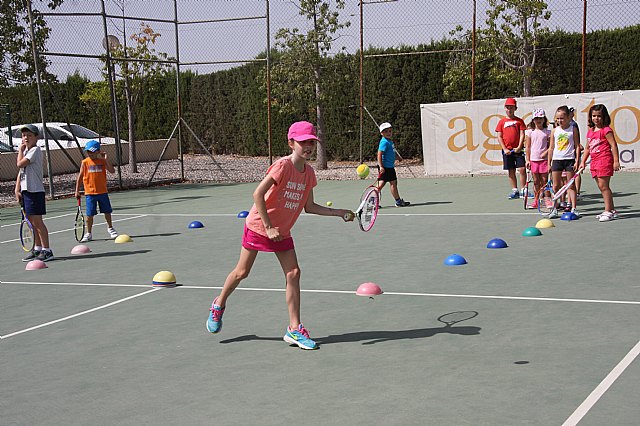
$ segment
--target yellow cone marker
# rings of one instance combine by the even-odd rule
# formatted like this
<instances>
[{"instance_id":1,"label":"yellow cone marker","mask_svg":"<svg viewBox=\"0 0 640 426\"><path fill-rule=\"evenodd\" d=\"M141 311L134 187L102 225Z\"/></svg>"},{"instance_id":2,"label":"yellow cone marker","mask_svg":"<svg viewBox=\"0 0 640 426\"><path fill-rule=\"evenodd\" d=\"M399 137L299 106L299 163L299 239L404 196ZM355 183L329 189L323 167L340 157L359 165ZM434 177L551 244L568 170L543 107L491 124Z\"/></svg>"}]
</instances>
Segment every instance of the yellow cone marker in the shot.
<instances>
[{"instance_id":1,"label":"yellow cone marker","mask_svg":"<svg viewBox=\"0 0 640 426\"><path fill-rule=\"evenodd\" d=\"M128 243L133 241L131 237L128 235L124 234L120 234L115 240L115 243L119 244L122 243Z\"/></svg>"},{"instance_id":2,"label":"yellow cone marker","mask_svg":"<svg viewBox=\"0 0 640 426\"><path fill-rule=\"evenodd\" d=\"M152 285L156 287L166 287L175 286L176 282L176 277L172 272L168 271L160 271L153 276Z\"/></svg>"},{"instance_id":3,"label":"yellow cone marker","mask_svg":"<svg viewBox=\"0 0 640 426\"><path fill-rule=\"evenodd\" d=\"M555 227L554 223L549 219L547 218L543 218L545 219L542 219L537 222L535 227L539 229L543 229L548 228Z\"/></svg>"}]
</instances>

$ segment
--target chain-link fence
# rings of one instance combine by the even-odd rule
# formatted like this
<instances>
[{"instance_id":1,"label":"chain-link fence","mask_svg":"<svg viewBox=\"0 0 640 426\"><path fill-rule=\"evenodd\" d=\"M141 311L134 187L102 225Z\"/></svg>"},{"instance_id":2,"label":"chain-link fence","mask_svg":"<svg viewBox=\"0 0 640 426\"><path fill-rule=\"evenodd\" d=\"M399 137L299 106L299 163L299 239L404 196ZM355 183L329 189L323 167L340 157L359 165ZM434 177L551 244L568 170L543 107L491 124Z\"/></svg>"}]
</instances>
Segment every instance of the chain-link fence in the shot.
<instances>
[{"instance_id":1,"label":"chain-link fence","mask_svg":"<svg viewBox=\"0 0 640 426\"><path fill-rule=\"evenodd\" d=\"M45 120L63 125L82 124L103 137L103 145L112 161L121 165L109 185L125 187L177 180L239 181L242 176L219 165L214 154L286 154L286 125L296 118L315 120L315 108L306 105L296 113L272 115L269 106L278 101L269 95L271 66L281 52L275 50L277 30L299 28L301 33L313 29L313 22L300 14L300 2L287 0L231 0L212 2L193 0L89 0L80 2L68 1L51 11L45 1L33 1L35 15L44 18L51 30L45 51L36 53L48 62L47 71L66 83L64 89L44 78L41 85ZM337 63L325 69L333 98L326 102L325 120L330 126L327 144L330 157L356 160L371 159L378 136L377 124L386 120L398 125L398 147L405 157L421 158L419 104L453 100L525 95L522 83L504 82L488 64L498 55L485 47L491 12L498 7L527 1L469 0L369 0L345 2L342 10L335 1L325 1L338 12L340 22L350 24L336 33L328 57ZM612 56L627 55L628 47L611 42L604 47L597 37L604 30L639 26L640 0L531 1L527 3L546 5L537 22L550 33L539 44L531 95L603 90L598 51L606 48ZM86 139L73 132L57 141L70 153L61 155L58 143L49 144L52 161L52 183L57 195L72 191L64 174L73 172L83 153L65 146L80 147ZM33 92L18 108L14 108L14 125L21 124L29 117L39 117ZM557 69L552 57L567 55L566 68ZM608 90L626 88L607 81Z\"/></svg>"}]
</instances>

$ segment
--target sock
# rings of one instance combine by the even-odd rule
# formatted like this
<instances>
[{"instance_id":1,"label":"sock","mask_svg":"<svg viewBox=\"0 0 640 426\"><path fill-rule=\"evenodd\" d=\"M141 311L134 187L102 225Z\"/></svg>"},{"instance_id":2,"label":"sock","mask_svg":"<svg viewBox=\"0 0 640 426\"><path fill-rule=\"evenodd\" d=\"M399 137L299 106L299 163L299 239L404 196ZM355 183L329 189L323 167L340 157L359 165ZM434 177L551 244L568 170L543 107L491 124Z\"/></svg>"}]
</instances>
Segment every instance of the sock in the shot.
<instances>
[{"instance_id":1,"label":"sock","mask_svg":"<svg viewBox=\"0 0 640 426\"><path fill-rule=\"evenodd\" d=\"M42 246L34 246L34 251L40 251L42 250Z\"/></svg>"}]
</instances>

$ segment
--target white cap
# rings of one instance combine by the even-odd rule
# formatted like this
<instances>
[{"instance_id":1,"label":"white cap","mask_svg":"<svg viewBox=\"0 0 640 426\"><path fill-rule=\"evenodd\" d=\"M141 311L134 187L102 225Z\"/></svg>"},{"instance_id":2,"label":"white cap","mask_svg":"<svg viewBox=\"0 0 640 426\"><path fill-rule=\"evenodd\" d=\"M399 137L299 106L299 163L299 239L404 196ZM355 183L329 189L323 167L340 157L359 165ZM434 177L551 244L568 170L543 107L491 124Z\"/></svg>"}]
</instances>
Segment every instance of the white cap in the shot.
<instances>
[{"instance_id":1,"label":"white cap","mask_svg":"<svg viewBox=\"0 0 640 426\"><path fill-rule=\"evenodd\" d=\"M389 128L392 128L392 125L386 121L379 126L379 131L381 132Z\"/></svg>"}]
</instances>

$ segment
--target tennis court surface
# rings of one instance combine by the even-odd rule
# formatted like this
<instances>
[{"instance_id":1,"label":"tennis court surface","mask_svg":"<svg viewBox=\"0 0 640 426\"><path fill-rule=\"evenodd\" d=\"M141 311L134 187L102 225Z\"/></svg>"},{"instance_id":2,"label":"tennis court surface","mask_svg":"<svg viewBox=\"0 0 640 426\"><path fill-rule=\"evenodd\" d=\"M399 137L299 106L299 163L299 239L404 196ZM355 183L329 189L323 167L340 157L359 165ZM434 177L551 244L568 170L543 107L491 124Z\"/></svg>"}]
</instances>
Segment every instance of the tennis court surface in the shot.
<instances>
[{"instance_id":1,"label":"tennis court surface","mask_svg":"<svg viewBox=\"0 0 640 426\"><path fill-rule=\"evenodd\" d=\"M18 237L19 209L0 209L0 247L2 251L0 282L0 423L4 425L163 424L278 425L282 424L523 425L637 425L640 417L640 290L639 173L623 172L611 179L620 220L600 224L595 217L604 207L598 190L585 174L581 220L554 220L555 228L543 229L540 237L523 237L522 232L542 218L535 212L522 210L522 200L507 200L506 177L401 179L399 188L410 207L394 208L387 187L382 191L382 207L375 226L368 234L338 218L302 215L292 231L302 271L302 319L321 349L305 352L282 341L288 319L284 296L284 278L274 255L260 253L251 274L228 301L222 333L214 335L204 329L210 303L238 259L243 222L236 214L251 207L254 184L222 185L178 185L111 194L116 230L132 237L132 243L118 244L108 240L102 215L97 217L90 254L72 256L75 199L49 201L46 219L56 259L45 269L26 272ZM332 200L334 207L355 209L368 181L320 181L314 197L320 205ZM152 288L152 276L164 269L176 274L178 288ZM359 283L376 282L386 293L373 299L354 295ZM444 314L460 311L478 312L474 318L448 326L437 319ZM446 266L443 261L454 252L466 258L467 265ZM507 249L487 249L487 243L496 237L507 241ZM194 219L203 222L204 229L188 229Z\"/></svg>"}]
</instances>

